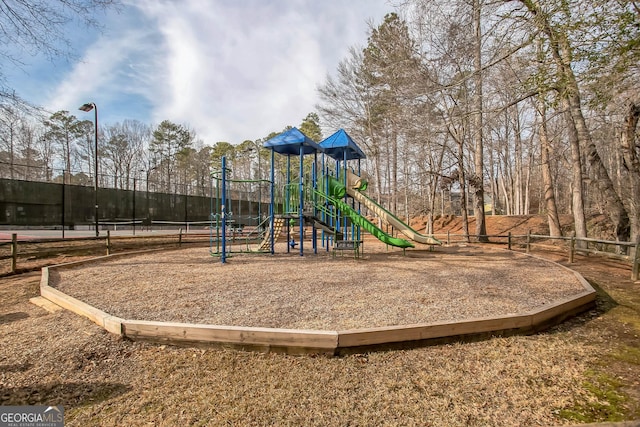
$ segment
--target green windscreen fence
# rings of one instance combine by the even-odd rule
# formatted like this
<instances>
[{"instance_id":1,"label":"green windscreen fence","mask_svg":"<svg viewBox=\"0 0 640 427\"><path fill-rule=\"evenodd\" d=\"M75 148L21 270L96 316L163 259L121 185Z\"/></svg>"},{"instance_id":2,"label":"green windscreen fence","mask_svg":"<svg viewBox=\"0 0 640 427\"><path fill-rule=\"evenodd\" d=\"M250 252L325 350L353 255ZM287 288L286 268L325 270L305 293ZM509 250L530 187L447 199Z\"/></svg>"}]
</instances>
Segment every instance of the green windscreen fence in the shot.
<instances>
[{"instance_id":1,"label":"green windscreen fence","mask_svg":"<svg viewBox=\"0 0 640 427\"><path fill-rule=\"evenodd\" d=\"M49 227L70 227L95 224L95 193L93 187L67 184L0 179L0 226ZM206 222L215 217L221 203L218 199L205 196L151 192L143 190L129 190L109 188L98 188L98 218L101 223L136 221L143 224L170 222L183 223ZM262 203L259 207L258 200L252 200L252 193L232 192L232 199L226 203L232 221L239 225L258 225L260 216L265 217L268 211L268 204Z\"/></svg>"}]
</instances>

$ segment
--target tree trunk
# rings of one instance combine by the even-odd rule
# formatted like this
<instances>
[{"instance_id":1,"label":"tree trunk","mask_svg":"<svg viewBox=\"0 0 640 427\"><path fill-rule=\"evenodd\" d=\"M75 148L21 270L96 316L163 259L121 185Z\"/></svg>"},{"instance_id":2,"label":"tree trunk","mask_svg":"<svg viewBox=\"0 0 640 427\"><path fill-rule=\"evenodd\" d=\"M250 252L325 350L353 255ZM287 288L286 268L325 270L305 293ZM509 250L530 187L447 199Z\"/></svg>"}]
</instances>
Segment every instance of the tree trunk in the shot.
<instances>
[{"instance_id":1,"label":"tree trunk","mask_svg":"<svg viewBox=\"0 0 640 427\"><path fill-rule=\"evenodd\" d=\"M497 206L497 185L496 178L497 178L494 174L495 168L494 153L493 146L489 153L489 157L490 183L491 198L492 210L492 216L496 216Z\"/></svg>"},{"instance_id":2,"label":"tree trunk","mask_svg":"<svg viewBox=\"0 0 640 427\"><path fill-rule=\"evenodd\" d=\"M571 189L572 197L572 211L574 219L574 225L576 237L581 238L587 238L586 218L584 210L583 191L582 170L581 151L576 128L569 111L566 99L562 99L562 103L564 108L564 115L569 137L571 155L570 157L572 173ZM578 247L584 248L587 245L583 242L578 242Z\"/></svg>"},{"instance_id":3,"label":"tree trunk","mask_svg":"<svg viewBox=\"0 0 640 427\"><path fill-rule=\"evenodd\" d=\"M525 197L524 204L524 215L530 215L530 196L531 176L531 172L533 168L533 153L531 149L528 158L528 162L525 180L524 193ZM533 141L531 144L532 145Z\"/></svg>"},{"instance_id":4,"label":"tree trunk","mask_svg":"<svg viewBox=\"0 0 640 427\"><path fill-rule=\"evenodd\" d=\"M554 191L554 187L549 156L550 146L547 130L546 111L546 107L543 101L539 101L539 113L541 117L541 124L539 132L541 155L541 163L543 180L545 207L547 214L550 236L554 237L558 237L562 236L562 232L558 214Z\"/></svg>"},{"instance_id":5,"label":"tree trunk","mask_svg":"<svg viewBox=\"0 0 640 427\"><path fill-rule=\"evenodd\" d=\"M392 129L391 164L392 162L391 169L390 194L391 198L390 203L392 213L393 212L398 212L398 138L394 123L392 123L393 128Z\"/></svg>"},{"instance_id":6,"label":"tree trunk","mask_svg":"<svg viewBox=\"0 0 640 427\"><path fill-rule=\"evenodd\" d=\"M473 0L474 42L474 82L475 88L473 100L474 110L475 169L475 173L472 182L472 186L474 190L474 213L476 221L476 228L475 233L479 242L488 242L486 235L486 228L484 206L484 182L483 159L483 90L482 63L482 40L481 17L481 7L480 0Z\"/></svg>"},{"instance_id":7,"label":"tree trunk","mask_svg":"<svg viewBox=\"0 0 640 427\"><path fill-rule=\"evenodd\" d=\"M523 189L522 168L523 170L522 161L522 142L518 108L516 104L512 110L516 112L512 113L514 124L514 156L515 164L514 166L515 182L513 186L514 215L523 215Z\"/></svg>"},{"instance_id":8,"label":"tree trunk","mask_svg":"<svg viewBox=\"0 0 640 427\"><path fill-rule=\"evenodd\" d=\"M457 139L458 145L458 165L459 171L458 175L460 188L460 201L462 221L463 232L465 236L466 241L469 242L469 226L468 215L467 198L466 177L464 165L464 145L462 139Z\"/></svg>"},{"instance_id":9,"label":"tree trunk","mask_svg":"<svg viewBox=\"0 0 640 427\"><path fill-rule=\"evenodd\" d=\"M631 241L638 242L640 238L640 162L636 148L636 131L640 115L640 105L632 103L629 107L625 122L625 126L620 139L625 170L628 177L629 197L623 197L626 203L626 208L630 215L630 237Z\"/></svg>"},{"instance_id":10,"label":"tree trunk","mask_svg":"<svg viewBox=\"0 0 640 427\"><path fill-rule=\"evenodd\" d=\"M381 163L380 156L378 150L374 154L374 169L376 185L376 200L380 205L382 198L382 178Z\"/></svg>"},{"instance_id":11,"label":"tree trunk","mask_svg":"<svg viewBox=\"0 0 640 427\"><path fill-rule=\"evenodd\" d=\"M613 183L606 168L603 163L587 127L581 108L577 85L573 79L575 86L569 98L569 102L571 106L571 114L575 122L579 139L586 148L587 160L590 166L590 170L594 177L594 181L598 191L601 196L604 203L604 210L608 215L614 226L616 238L620 241L629 241L630 231L629 217L623 204L615 190Z\"/></svg>"},{"instance_id":12,"label":"tree trunk","mask_svg":"<svg viewBox=\"0 0 640 427\"><path fill-rule=\"evenodd\" d=\"M432 179L431 178L430 195L429 193L430 200L428 216L427 234L433 234L434 230L434 217L435 203L439 186L440 180L438 175L434 175ZM442 166L445 152L447 144L443 143L440 151L438 161L436 166L431 168L433 170L442 170ZM444 196L442 199L442 211L444 211Z\"/></svg>"}]
</instances>

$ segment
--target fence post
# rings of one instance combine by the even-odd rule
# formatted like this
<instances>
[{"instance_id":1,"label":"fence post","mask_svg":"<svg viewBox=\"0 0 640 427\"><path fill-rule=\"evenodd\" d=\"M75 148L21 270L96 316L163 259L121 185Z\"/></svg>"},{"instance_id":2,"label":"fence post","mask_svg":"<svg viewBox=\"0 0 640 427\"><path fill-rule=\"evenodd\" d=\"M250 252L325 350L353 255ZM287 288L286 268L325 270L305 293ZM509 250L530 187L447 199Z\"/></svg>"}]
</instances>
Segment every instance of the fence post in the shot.
<instances>
[{"instance_id":1,"label":"fence post","mask_svg":"<svg viewBox=\"0 0 640 427\"><path fill-rule=\"evenodd\" d=\"M638 242L635 247L635 251L633 264L632 271L632 280L635 281L639 280L640 266L640 242Z\"/></svg>"},{"instance_id":2,"label":"fence post","mask_svg":"<svg viewBox=\"0 0 640 427\"><path fill-rule=\"evenodd\" d=\"M573 263L574 261L574 256L576 241L575 235L574 233L571 237L570 243L569 258L569 263Z\"/></svg>"},{"instance_id":3,"label":"fence post","mask_svg":"<svg viewBox=\"0 0 640 427\"><path fill-rule=\"evenodd\" d=\"M512 248L512 234L510 230L508 233L508 250L511 250Z\"/></svg>"},{"instance_id":4,"label":"fence post","mask_svg":"<svg viewBox=\"0 0 640 427\"><path fill-rule=\"evenodd\" d=\"M531 234L531 230L529 230L527 231L526 242L526 253L529 254L530 252Z\"/></svg>"},{"instance_id":5,"label":"fence post","mask_svg":"<svg viewBox=\"0 0 640 427\"><path fill-rule=\"evenodd\" d=\"M110 231L111 230L107 230L106 243L107 252L106 250L107 255L110 255L111 249Z\"/></svg>"},{"instance_id":6,"label":"fence post","mask_svg":"<svg viewBox=\"0 0 640 427\"><path fill-rule=\"evenodd\" d=\"M179 247L181 247L182 241L182 231L183 231L181 227L179 230L179 242L178 240Z\"/></svg>"},{"instance_id":7,"label":"fence post","mask_svg":"<svg viewBox=\"0 0 640 427\"><path fill-rule=\"evenodd\" d=\"M447 230L447 245L450 245L450 230Z\"/></svg>"},{"instance_id":8,"label":"fence post","mask_svg":"<svg viewBox=\"0 0 640 427\"><path fill-rule=\"evenodd\" d=\"M15 273L17 269L17 255L18 251L17 244L17 235L18 234L14 233L12 234L11 253L12 258L11 265L11 273Z\"/></svg>"}]
</instances>

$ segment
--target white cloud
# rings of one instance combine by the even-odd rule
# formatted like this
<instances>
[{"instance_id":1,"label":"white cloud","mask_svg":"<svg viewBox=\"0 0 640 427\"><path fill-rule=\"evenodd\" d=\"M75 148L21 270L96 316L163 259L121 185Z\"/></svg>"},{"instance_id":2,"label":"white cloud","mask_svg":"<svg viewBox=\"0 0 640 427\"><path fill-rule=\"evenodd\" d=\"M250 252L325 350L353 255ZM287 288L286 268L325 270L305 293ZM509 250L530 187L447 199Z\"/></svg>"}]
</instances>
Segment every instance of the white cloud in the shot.
<instances>
[{"instance_id":1,"label":"white cloud","mask_svg":"<svg viewBox=\"0 0 640 427\"><path fill-rule=\"evenodd\" d=\"M150 67L145 58L145 53L143 47L149 45L149 32L135 28L124 28L117 32L117 36L105 35L98 38L85 52L81 59L70 68L57 86L50 91L43 103L50 111L63 110L72 110L86 102L94 102L100 106L110 105L111 115L118 116L116 109L121 109L125 112L129 112L124 99L128 96L148 97L152 95L152 88L156 84L150 84L149 78L154 72L154 67ZM118 115L126 118L126 113Z\"/></svg>"},{"instance_id":2,"label":"white cloud","mask_svg":"<svg viewBox=\"0 0 640 427\"><path fill-rule=\"evenodd\" d=\"M346 55L350 46L366 44L367 18L374 18L379 22L389 9L382 0L325 1L303 0L236 0L192 0L170 1L146 0L129 4L121 19L111 19L112 30L93 44L58 87L49 104L57 109L64 109L90 101L106 105L100 113L105 121L133 118L155 123L165 119L189 125L208 145L222 140L237 144L245 139L256 139L290 125L297 126L314 107L317 99L316 88Z\"/></svg>"}]
</instances>

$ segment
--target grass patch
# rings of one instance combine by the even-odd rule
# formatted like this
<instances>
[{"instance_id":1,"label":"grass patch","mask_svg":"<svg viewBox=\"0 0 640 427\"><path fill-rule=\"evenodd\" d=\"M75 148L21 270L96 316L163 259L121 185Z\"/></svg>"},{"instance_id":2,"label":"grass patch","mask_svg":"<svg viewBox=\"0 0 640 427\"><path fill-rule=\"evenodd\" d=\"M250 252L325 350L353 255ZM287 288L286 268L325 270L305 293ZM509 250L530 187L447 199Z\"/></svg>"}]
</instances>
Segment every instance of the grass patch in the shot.
<instances>
[{"instance_id":1,"label":"grass patch","mask_svg":"<svg viewBox=\"0 0 640 427\"><path fill-rule=\"evenodd\" d=\"M636 347L627 346L623 346L619 351L611 355L616 360L631 364L640 366L640 348Z\"/></svg>"},{"instance_id":2,"label":"grass patch","mask_svg":"<svg viewBox=\"0 0 640 427\"><path fill-rule=\"evenodd\" d=\"M597 372L591 370L586 372L588 379L583 383L583 387L589 394L586 398L586 402L577 404L572 407L560 410L558 414L560 418L581 423L604 422L614 422L626 420L626 403L628 399L627 395L620 390L623 385L620 381L605 373Z\"/></svg>"},{"instance_id":3,"label":"grass patch","mask_svg":"<svg viewBox=\"0 0 640 427\"><path fill-rule=\"evenodd\" d=\"M618 307L614 314L617 320L621 323L629 326L635 330L636 332L640 332L640 317L638 312L636 309L626 306Z\"/></svg>"}]
</instances>

